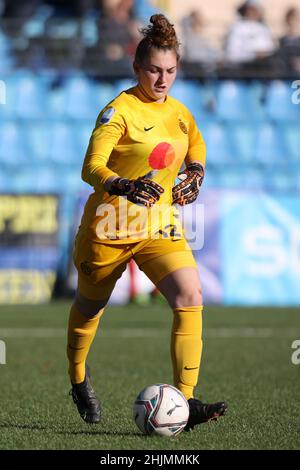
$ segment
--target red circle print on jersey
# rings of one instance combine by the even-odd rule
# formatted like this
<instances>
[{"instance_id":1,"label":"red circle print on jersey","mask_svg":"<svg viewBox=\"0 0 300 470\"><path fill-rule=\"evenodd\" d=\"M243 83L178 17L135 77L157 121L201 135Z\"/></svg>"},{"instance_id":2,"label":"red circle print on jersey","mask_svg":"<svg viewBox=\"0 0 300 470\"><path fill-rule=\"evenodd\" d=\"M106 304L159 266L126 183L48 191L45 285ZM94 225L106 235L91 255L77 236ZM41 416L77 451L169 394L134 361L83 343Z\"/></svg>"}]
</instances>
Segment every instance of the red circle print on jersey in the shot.
<instances>
[{"instance_id":1,"label":"red circle print on jersey","mask_svg":"<svg viewBox=\"0 0 300 470\"><path fill-rule=\"evenodd\" d=\"M161 142L154 148L148 158L149 164L152 169L163 169L169 166L174 160L175 156L175 152L171 144L170 144L166 142Z\"/></svg>"}]
</instances>

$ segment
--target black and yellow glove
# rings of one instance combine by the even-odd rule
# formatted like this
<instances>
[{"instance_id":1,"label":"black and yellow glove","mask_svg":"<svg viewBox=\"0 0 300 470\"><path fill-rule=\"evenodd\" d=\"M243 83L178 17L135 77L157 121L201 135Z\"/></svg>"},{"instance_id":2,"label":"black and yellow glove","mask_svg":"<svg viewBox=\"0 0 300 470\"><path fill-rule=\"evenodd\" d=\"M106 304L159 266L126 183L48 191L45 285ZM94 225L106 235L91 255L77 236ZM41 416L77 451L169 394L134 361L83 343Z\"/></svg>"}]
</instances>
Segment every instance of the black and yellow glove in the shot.
<instances>
[{"instance_id":1,"label":"black and yellow glove","mask_svg":"<svg viewBox=\"0 0 300 470\"><path fill-rule=\"evenodd\" d=\"M125 179L120 177L115 179L111 184L109 191L109 195L126 196L129 201L138 204L143 205L147 207L151 207L159 200L161 195L164 191L163 187L157 183L147 177L147 174L134 180Z\"/></svg>"},{"instance_id":2,"label":"black and yellow glove","mask_svg":"<svg viewBox=\"0 0 300 470\"><path fill-rule=\"evenodd\" d=\"M175 185L172 190L172 204L178 204L182 206L191 203L195 201L199 193L200 187L202 183L204 176L204 170L203 166L199 163L190 163L183 172L179 173L178 178L181 182Z\"/></svg>"}]
</instances>

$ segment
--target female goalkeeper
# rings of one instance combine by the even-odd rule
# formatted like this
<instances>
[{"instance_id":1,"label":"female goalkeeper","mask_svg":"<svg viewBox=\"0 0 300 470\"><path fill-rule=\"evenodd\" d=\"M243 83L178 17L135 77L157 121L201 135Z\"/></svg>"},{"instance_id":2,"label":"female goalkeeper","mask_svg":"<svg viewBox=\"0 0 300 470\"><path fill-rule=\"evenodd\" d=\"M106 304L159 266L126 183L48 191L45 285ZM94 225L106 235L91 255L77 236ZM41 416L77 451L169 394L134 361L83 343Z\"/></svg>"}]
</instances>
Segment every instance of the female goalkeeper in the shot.
<instances>
[{"instance_id":1,"label":"female goalkeeper","mask_svg":"<svg viewBox=\"0 0 300 470\"><path fill-rule=\"evenodd\" d=\"M137 47L133 66L137 79L137 85L121 93L100 113L91 137L82 169L82 179L94 187L94 192L87 201L80 227L75 240L74 262L78 272L78 288L74 303L71 308L69 320L67 353L69 361L69 373L72 385L71 394L81 416L87 423L99 423L101 416L101 406L90 383L86 359L102 314L117 281L132 258L165 297L174 313L171 342L171 354L173 366L174 384L184 395L189 402L190 414L186 430L190 430L197 424L216 419L225 413L227 406L224 402L205 404L195 398L193 392L198 380L202 348L202 294L197 267L191 250L183 235L175 204L186 205L196 200L204 176L205 154L205 144L191 114L182 103L167 95L175 79L179 57L179 45L174 28L164 16L159 14L151 17L149 26L142 30L143 38ZM180 184L173 185L183 163L186 167L179 175Z\"/></svg>"}]
</instances>

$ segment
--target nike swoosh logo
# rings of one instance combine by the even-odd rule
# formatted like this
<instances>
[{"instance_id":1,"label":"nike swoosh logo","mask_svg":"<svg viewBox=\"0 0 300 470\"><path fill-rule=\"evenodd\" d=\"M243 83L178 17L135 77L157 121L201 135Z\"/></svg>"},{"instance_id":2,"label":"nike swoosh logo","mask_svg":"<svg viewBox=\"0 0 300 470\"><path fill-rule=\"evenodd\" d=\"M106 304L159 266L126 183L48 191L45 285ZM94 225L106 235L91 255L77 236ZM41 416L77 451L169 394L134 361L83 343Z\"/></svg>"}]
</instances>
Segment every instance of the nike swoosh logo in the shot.
<instances>
[{"instance_id":1,"label":"nike swoosh logo","mask_svg":"<svg viewBox=\"0 0 300 470\"><path fill-rule=\"evenodd\" d=\"M146 132L154 128L156 126L153 126L148 128L144 127L144 131L146 131Z\"/></svg>"},{"instance_id":2,"label":"nike swoosh logo","mask_svg":"<svg viewBox=\"0 0 300 470\"><path fill-rule=\"evenodd\" d=\"M187 370L194 370L199 368L200 367L196 367L190 368L185 366L184 369Z\"/></svg>"}]
</instances>

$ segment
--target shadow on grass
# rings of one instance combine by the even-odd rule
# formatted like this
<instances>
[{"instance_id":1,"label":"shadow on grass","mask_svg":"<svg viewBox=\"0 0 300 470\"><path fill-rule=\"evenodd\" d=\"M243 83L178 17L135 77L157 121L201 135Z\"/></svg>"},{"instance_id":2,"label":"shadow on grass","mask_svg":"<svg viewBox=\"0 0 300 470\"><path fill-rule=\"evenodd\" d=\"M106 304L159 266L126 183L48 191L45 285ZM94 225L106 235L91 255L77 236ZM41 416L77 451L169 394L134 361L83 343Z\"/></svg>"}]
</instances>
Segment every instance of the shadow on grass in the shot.
<instances>
[{"instance_id":1,"label":"shadow on grass","mask_svg":"<svg viewBox=\"0 0 300 470\"><path fill-rule=\"evenodd\" d=\"M85 430L57 430L57 427L53 428L51 425L45 426L38 424L28 424L6 423L0 424L0 429L14 429L38 431L45 430L52 431L56 434L65 435L92 435L107 436L126 437L130 436L143 438L147 437L138 432L111 432L103 430L93 430L89 429Z\"/></svg>"},{"instance_id":2,"label":"shadow on grass","mask_svg":"<svg viewBox=\"0 0 300 470\"><path fill-rule=\"evenodd\" d=\"M47 430L48 428L44 426L37 424L26 424L8 423L3 423L1 424L0 425L0 429L12 429L31 430Z\"/></svg>"},{"instance_id":3,"label":"shadow on grass","mask_svg":"<svg viewBox=\"0 0 300 470\"><path fill-rule=\"evenodd\" d=\"M111 432L103 430L104 431L80 430L73 431L67 430L69 431L58 431L57 434L68 435L92 435L107 436L126 437L130 436L135 437L142 437L140 438L148 437L136 432Z\"/></svg>"}]
</instances>

